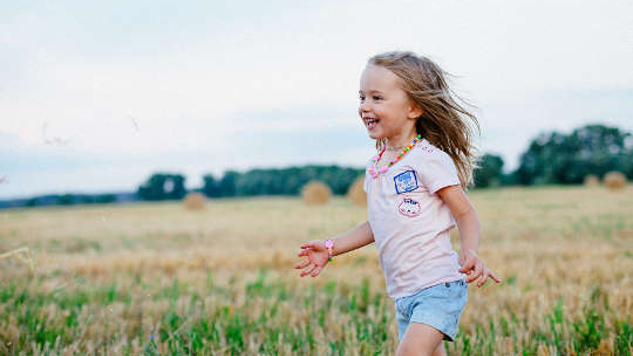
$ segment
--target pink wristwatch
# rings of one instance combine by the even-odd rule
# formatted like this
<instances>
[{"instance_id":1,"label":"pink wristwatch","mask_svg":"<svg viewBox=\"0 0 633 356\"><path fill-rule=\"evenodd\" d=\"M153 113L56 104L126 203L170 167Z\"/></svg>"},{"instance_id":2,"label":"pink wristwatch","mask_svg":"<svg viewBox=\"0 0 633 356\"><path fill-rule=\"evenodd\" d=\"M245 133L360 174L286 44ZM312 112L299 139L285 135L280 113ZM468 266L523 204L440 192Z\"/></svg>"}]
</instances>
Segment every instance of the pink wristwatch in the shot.
<instances>
[{"instance_id":1,"label":"pink wristwatch","mask_svg":"<svg viewBox=\"0 0 633 356\"><path fill-rule=\"evenodd\" d=\"M327 239L325 242L325 246L328 250L328 260L331 261L332 261L333 255L333 251L334 243L332 239Z\"/></svg>"}]
</instances>

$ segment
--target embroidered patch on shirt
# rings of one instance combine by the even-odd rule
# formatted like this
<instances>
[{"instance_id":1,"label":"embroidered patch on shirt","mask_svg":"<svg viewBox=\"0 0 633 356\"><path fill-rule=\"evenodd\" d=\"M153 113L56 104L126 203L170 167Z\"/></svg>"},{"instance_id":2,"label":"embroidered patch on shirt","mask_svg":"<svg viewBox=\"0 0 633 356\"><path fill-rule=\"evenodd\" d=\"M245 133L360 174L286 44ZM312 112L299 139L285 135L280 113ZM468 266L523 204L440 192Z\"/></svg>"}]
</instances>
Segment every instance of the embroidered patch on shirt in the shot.
<instances>
[{"instance_id":1,"label":"embroidered patch on shirt","mask_svg":"<svg viewBox=\"0 0 633 356\"><path fill-rule=\"evenodd\" d=\"M400 194L410 192L418 188L418 183L415 171L411 170L408 170L399 174L394 177L394 181L397 194Z\"/></svg>"},{"instance_id":2,"label":"embroidered patch on shirt","mask_svg":"<svg viewBox=\"0 0 633 356\"><path fill-rule=\"evenodd\" d=\"M403 215L410 217L414 217L420 214L421 210L421 208L420 203L408 197L405 197L399 205L398 207L398 211Z\"/></svg>"}]
</instances>

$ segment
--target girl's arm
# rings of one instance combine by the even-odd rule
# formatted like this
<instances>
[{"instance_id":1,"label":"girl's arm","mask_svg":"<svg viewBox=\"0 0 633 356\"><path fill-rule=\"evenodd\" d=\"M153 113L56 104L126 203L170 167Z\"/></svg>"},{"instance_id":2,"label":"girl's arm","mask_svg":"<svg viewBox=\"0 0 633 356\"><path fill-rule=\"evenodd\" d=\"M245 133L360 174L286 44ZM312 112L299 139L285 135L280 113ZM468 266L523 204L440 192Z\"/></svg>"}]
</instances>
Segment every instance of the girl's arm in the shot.
<instances>
[{"instance_id":1,"label":"girl's arm","mask_svg":"<svg viewBox=\"0 0 633 356\"><path fill-rule=\"evenodd\" d=\"M332 238L334 242L333 254L334 256L342 254L362 247L374 242L374 234L368 221L365 221L354 228L339 236Z\"/></svg>"},{"instance_id":2,"label":"girl's arm","mask_svg":"<svg viewBox=\"0 0 633 356\"><path fill-rule=\"evenodd\" d=\"M480 223L476 212L460 185L455 185L441 189L437 192L443 200L449 207L458 227L461 243L461 247L459 257L459 262L462 267L459 272L468 274L467 283L471 283L481 277L483 278L476 285L480 287L487 281L488 277L492 278L495 282L500 283L501 281L491 270L486 267L479 257L478 253L480 234Z\"/></svg>"},{"instance_id":3,"label":"girl's arm","mask_svg":"<svg viewBox=\"0 0 633 356\"><path fill-rule=\"evenodd\" d=\"M314 240L301 245L302 250L297 256L306 256L306 259L294 267L296 269L301 269L309 267L299 274L301 277L310 274L314 277L318 275L328 262L328 252L324 241L320 240ZM333 252L334 256L339 255L364 246L374 242L374 236L369 222L365 221L354 228L341 235L332 238L334 243Z\"/></svg>"}]
</instances>

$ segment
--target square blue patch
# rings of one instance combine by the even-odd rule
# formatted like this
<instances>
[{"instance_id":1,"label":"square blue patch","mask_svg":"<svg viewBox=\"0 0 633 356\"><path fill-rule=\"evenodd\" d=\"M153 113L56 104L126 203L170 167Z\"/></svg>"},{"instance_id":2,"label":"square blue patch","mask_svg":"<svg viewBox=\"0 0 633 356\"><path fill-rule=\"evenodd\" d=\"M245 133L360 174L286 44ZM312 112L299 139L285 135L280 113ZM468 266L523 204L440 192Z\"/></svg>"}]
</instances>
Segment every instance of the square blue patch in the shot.
<instances>
[{"instance_id":1,"label":"square blue patch","mask_svg":"<svg viewBox=\"0 0 633 356\"><path fill-rule=\"evenodd\" d=\"M415 171L411 170L406 171L399 174L394 177L394 181L397 194L400 194L410 192L418 188L418 183Z\"/></svg>"}]
</instances>

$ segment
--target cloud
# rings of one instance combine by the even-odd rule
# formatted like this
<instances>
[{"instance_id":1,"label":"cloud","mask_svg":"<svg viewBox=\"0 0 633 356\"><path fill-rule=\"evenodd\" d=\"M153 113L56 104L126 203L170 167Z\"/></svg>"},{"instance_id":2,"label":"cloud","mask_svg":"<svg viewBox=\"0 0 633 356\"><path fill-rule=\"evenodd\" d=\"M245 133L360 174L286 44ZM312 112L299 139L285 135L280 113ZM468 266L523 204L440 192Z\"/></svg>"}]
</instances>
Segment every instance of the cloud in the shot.
<instances>
[{"instance_id":1,"label":"cloud","mask_svg":"<svg viewBox=\"0 0 633 356\"><path fill-rule=\"evenodd\" d=\"M290 2L251 2L237 6L228 2L202 2L185 5L168 2L113 2L94 4L76 2L5 3L0 8L5 20L0 24L0 78L0 117L5 143L4 168L24 171L41 163L53 170L62 167L73 172L111 166L128 175L128 181L136 181L155 168L184 169L194 176L205 170L217 172L230 168L322 162L363 163L372 148L356 115L358 78L368 57L378 52L407 48L429 56L456 76L452 82L456 91L477 106L484 133L479 142L483 149L502 153L511 168L533 134L550 129L568 129L597 120L630 129L633 47L624 45L622 39L633 38L632 3L525 2L501 4L492 1L424 3L408 1L385 3L368 1L302 3ZM54 175L49 182L54 185L70 176Z\"/></svg>"}]
</instances>

